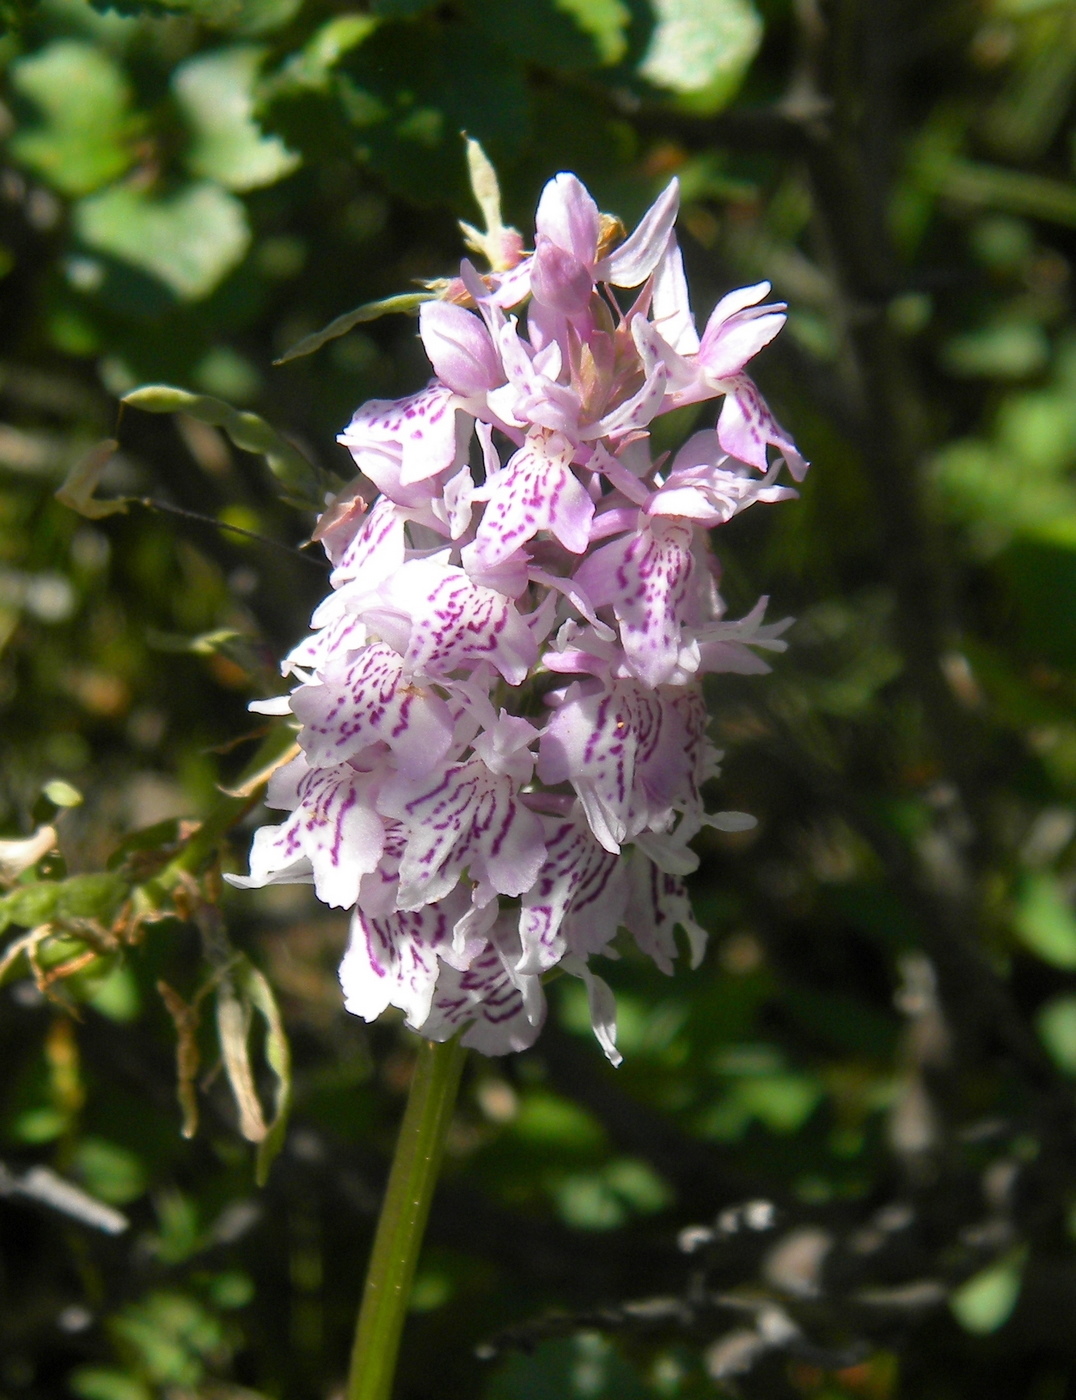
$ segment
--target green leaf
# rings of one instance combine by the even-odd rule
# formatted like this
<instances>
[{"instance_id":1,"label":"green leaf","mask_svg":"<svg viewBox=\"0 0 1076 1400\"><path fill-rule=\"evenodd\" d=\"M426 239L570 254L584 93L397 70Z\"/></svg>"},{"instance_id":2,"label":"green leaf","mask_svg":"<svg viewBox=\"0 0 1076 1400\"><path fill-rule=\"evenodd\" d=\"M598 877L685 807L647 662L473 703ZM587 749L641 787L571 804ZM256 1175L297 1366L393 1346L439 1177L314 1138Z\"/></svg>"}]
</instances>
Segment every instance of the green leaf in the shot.
<instances>
[{"instance_id":1,"label":"green leaf","mask_svg":"<svg viewBox=\"0 0 1076 1400\"><path fill-rule=\"evenodd\" d=\"M290 1049L280 1012L268 981L254 965L244 959L239 968L239 978L252 1006L259 1012L265 1023L265 1058L276 1080L273 1115L258 1149L256 1163L256 1182L263 1186L273 1161L283 1146L291 1104L292 1090Z\"/></svg>"},{"instance_id":2,"label":"green leaf","mask_svg":"<svg viewBox=\"0 0 1076 1400\"><path fill-rule=\"evenodd\" d=\"M116 513L126 513L128 506L127 499L95 499L95 493L101 477L119 448L117 439L105 439L79 458L55 493L56 499L83 517L97 520Z\"/></svg>"},{"instance_id":3,"label":"green leaf","mask_svg":"<svg viewBox=\"0 0 1076 1400\"><path fill-rule=\"evenodd\" d=\"M420 204L464 201L467 187L464 145L458 136L463 130L480 142L496 165L510 164L522 148L529 126L528 97L520 64L511 51L490 39L473 25L451 18L385 24L340 64L345 105L360 140L359 152L395 191Z\"/></svg>"},{"instance_id":4,"label":"green leaf","mask_svg":"<svg viewBox=\"0 0 1076 1400\"><path fill-rule=\"evenodd\" d=\"M1028 949L1053 966L1066 970L1076 970L1076 915L1063 895L1056 879L1050 875L1037 873L1025 878L1018 892L1013 918L1013 924L1016 934Z\"/></svg>"},{"instance_id":5,"label":"green leaf","mask_svg":"<svg viewBox=\"0 0 1076 1400\"><path fill-rule=\"evenodd\" d=\"M962 159L953 159L940 169L937 188L949 199L975 207L989 208L1029 216L1069 227L1076 227L1076 189L1072 184L1026 171Z\"/></svg>"},{"instance_id":6,"label":"green leaf","mask_svg":"<svg viewBox=\"0 0 1076 1400\"><path fill-rule=\"evenodd\" d=\"M1066 1073L1076 1075L1076 996L1068 995L1055 998L1040 1010L1036 1017L1038 1033L1056 1064Z\"/></svg>"},{"instance_id":7,"label":"green leaf","mask_svg":"<svg viewBox=\"0 0 1076 1400\"><path fill-rule=\"evenodd\" d=\"M679 97L681 106L703 115L717 112L732 100L761 43L763 24L751 0L652 0L658 20L647 52L639 68L641 75L657 87L668 89Z\"/></svg>"},{"instance_id":8,"label":"green leaf","mask_svg":"<svg viewBox=\"0 0 1076 1400\"><path fill-rule=\"evenodd\" d=\"M625 31L630 21L630 13L619 0L478 0L472 9L477 23L492 41L501 43L532 64L566 71L617 62L627 50Z\"/></svg>"},{"instance_id":9,"label":"green leaf","mask_svg":"<svg viewBox=\"0 0 1076 1400\"><path fill-rule=\"evenodd\" d=\"M16 132L9 143L12 153L60 192L73 196L86 195L122 175L132 162L131 139L136 127L130 109L130 91L122 71L108 54L88 42L62 38L11 65L11 81L17 93L33 102L43 115L41 123Z\"/></svg>"},{"instance_id":10,"label":"green leaf","mask_svg":"<svg viewBox=\"0 0 1076 1400\"><path fill-rule=\"evenodd\" d=\"M422 303L435 299L431 292L401 294L368 303L338 317L321 330L309 334L285 351L274 363L279 366L297 358L313 353L328 342L345 334L358 325L375 320L385 315L397 313L414 313Z\"/></svg>"},{"instance_id":11,"label":"green leaf","mask_svg":"<svg viewBox=\"0 0 1076 1400\"><path fill-rule=\"evenodd\" d=\"M152 275L181 300L195 301L206 297L246 254L251 238L243 203L212 182L187 184L172 194L154 195L130 185L115 186L79 201L74 210L74 227L80 239L86 245Z\"/></svg>"},{"instance_id":12,"label":"green leaf","mask_svg":"<svg viewBox=\"0 0 1076 1400\"><path fill-rule=\"evenodd\" d=\"M950 1306L958 1321L965 1330L975 1335L986 1335L999 1329L1011 1314L1019 1297L1026 1254L1024 1250L1017 1248L972 1277L953 1293L950 1299Z\"/></svg>"},{"instance_id":13,"label":"green leaf","mask_svg":"<svg viewBox=\"0 0 1076 1400\"><path fill-rule=\"evenodd\" d=\"M187 168L194 177L210 179L231 190L241 192L273 184L298 167L300 157L288 150L279 137L264 135L254 118L254 85L265 50L252 45L238 45L199 54L178 66L171 83L192 131L192 143L186 157Z\"/></svg>"},{"instance_id":14,"label":"green leaf","mask_svg":"<svg viewBox=\"0 0 1076 1400\"><path fill-rule=\"evenodd\" d=\"M313 497L317 495L316 473L313 467L301 453L264 419L252 412L239 410L219 399L206 395L199 395L169 385L149 385L137 388L123 396L122 402L132 407L155 413L184 413L212 426L223 428L234 444L242 450L263 456L273 474L291 491Z\"/></svg>"}]
</instances>

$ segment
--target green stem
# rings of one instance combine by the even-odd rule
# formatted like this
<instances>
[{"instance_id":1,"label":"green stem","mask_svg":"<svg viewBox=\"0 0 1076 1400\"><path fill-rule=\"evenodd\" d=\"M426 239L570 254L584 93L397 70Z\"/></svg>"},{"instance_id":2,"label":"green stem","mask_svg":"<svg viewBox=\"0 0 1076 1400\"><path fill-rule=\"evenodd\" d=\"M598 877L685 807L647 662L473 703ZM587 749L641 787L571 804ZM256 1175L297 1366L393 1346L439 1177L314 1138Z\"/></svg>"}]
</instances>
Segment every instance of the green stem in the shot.
<instances>
[{"instance_id":1,"label":"green stem","mask_svg":"<svg viewBox=\"0 0 1076 1400\"><path fill-rule=\"evenodd\" d=\"M422 1040L374 1242L353 1348L345 1400L389 1400L412 1283L466 1053L456 1038L444 1044Z\"/></svg>"}]
</instances>

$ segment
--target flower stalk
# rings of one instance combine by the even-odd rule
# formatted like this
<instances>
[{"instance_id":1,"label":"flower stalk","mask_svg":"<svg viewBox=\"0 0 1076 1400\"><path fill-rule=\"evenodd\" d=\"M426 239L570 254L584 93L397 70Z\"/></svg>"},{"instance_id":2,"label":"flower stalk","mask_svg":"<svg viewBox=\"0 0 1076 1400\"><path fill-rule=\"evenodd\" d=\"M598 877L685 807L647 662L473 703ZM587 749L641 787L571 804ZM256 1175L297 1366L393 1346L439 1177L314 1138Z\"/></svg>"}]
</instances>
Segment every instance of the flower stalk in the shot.
<instances>
[{"instance_id":1,"label":"flower stalk","mask_svg":"<svg viewBox=\"0 0 1076 1400\"><path fill-rule=\"evenodd\" d=\"M441 1162L466 1052L458 1036L442 1043L421 1039L409 1094L372 1251L356 1330L345 1400L389 1400L415 1270Z\"/></svg>"}]
</instances>

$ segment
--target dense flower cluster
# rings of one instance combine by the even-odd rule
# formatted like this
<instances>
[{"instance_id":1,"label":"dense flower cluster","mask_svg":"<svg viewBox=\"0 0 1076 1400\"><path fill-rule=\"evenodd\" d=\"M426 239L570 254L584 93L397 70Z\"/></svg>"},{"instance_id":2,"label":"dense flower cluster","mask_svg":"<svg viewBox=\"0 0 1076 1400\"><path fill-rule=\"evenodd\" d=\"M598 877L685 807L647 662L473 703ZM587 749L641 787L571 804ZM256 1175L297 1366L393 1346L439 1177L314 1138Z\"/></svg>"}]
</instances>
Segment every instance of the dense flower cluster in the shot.
<instances>
[{"instance_id":1,"label":"dense flower cluster","mask_svg":"<svg viewBox=\"0 0 1076 1400\"><path fill-rule=\"evenodd\" d=\"M369 1020L393 1004L423 1036L442 1041L465 1026L464 1042L492 1055L531 1045L545 1016L542 976L555 966L585 981L596 1036L616 1063L614 999L589 964L624 927L660 968L671 972L680 925L697 964L706 936L693 919L683 879L697 864L688 843L706 825L728 830L752 824L742 813L706 814L699 789L717 770L699 682L703 672L765 672L757 649L780 649L783 624L763 623L764 600L742 621L726 620L707 532L749 506L795 494L775 481L783 461L798 480L807 467L743 368L784 324L783 306L761 304L768 283L729 293L697 335L673 227L679 198L674 180L627 239L573 174L558 174L540 196L533 253L501 221L490 173L473 150L489 229L464 231L492 266L483 276L469 263L421 309L420 337L436 376L421 391L401 400L366 402L341 436L361 475L323 515L318 533L333 566L332 591L313 615L313 633L284 663L297 688L261 710L295 715L302 754L273 776L267 801L291 813L283 824L258 830L243 885L308 880L326 904L355 911L341 977L348 1009ZM669 462L650 460L648 426L659 413L723 395L717 428L696 432ZM612 289L638 289L624 311Z\"/></svg>"}]
</instances>

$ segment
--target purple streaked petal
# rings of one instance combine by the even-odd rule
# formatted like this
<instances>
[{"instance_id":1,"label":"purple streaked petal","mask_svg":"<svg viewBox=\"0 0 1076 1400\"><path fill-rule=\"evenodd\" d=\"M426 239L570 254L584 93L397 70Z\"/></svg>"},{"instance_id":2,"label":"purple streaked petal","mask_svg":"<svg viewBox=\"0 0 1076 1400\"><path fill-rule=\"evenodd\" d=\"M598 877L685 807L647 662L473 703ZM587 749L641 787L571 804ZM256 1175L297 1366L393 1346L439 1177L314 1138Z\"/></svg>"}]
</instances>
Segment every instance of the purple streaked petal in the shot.
<instances>
[{"instance_id":1,"label":"purple streaked petal","mask_svg":"<svg viewBox=\"0 0 1076 1400\"><path fill-rule=\"evenodd\" d=\"M529 1048L538 1037L545 1015L545 1002L539 978L518 979L522 986L513 981L500 948L492 940L464 972L442 963L429 1017L417 1030L428 1039L445 1042L466 1026L460 1043L487 1055L501 1055Z\"/></svg>"},{"instance_id":2,"label":"purple streaked petal","mask_svg":"<svg viewBox=\"0 0 1076 1400\"><path fill-rule=\"evenodd\" d=\"M622 844L646 828L663 829L672 818L672 799L683 789L684 771L692 771L695 757L688 752L688 737L681 716L657 694L632 680L616 681L605 687L590 683L574 683L542 732L537 770L539 778L550 785L570 781L579 798L594 836L607 851L616 854Z\"/></svg>"},{"instance_id":3,"label":"purple streaked petal","mask_svg":"<svg viewBox=\"0 0 1076 1400\"><path fill-rule=\"evenodd\" d=\"M594 504L570 468L574 446L559 435L551 436L534 434L485 487L488 501L476 534L476 552L485 565L501 563L542 530L548 530L573 554L582 554L587 547Z\"/></svg>"},{"instance_id":4,"label":"purple streaked petal","mask_svg":"<svg viewBox=\"0 0 1076 1400\"><path fill-rule=\"evenodd\" d=\"M620 625L621 642L635 676L651 687L668 682L681 660L682 628L688 620L687 611L691 599L694 567L692 526L684 522L655 517L652 524L606 545L585 560L575 578L597 607L611 605Z\"/></svg>"},{"instance_id":5,"label":"purple streaked petal","mask_svg":"<svg viewBox=\"0 0 1076 1400\"><path fill-rule=\"evenodd\" d=\"M625 921L641 950L651 958L664 973L672 975L674 959L678 956L674 930L678 925L684 929L689 941L692 967L697 967L702 960L708 935L694 919L689 896L681 879L673 874L659 870L647 856L639 851L630 856L632 892Z\"/></svg>"},{"instance_id":6,"label":"purple streaked petal","mask_svg":"<svg viewBox=\"0 0 1076 1400\"><path fill-rule=\"evenodd\" d=\"M318 899L332 907L350 908L357 902L360 879L376 868L384 847L384 827L369 798L370 775L359 773L346 764L336 768L310 770L298 783L299 805L287 826L294 824L299 842L311 865Z\"/></svg>"},{"instance_id":7,"label":"purple streaked petal","mask_svg":"<svg viewBox=\"0 0 1076 1400\"><path fill-rule=\"evenodd\" d=\"M466 763L442 768L425 781L398 779L387 784L379 804L383 812L400 820L407 829L407 844L400 867L399 907L415 908L444 897L466 871L479 887L481 904L495 894L520 895L531 886L545 854L540 819L519 802L512 779L492 773L478 758Z\"/></svg>"},{"instance_id":8,"label":"purple streaked petal","mask_svg":"<svg viewBox=\"0 0 1076 1400\"><path fill-rule=\"evenodd\" d=\"M444 952L450 949L453 923L458 914L461 901L457 897L417 911L394 912L382 917L372 917L359 907L352 916L349 943L340 967L339 975L347 1010L371 1022L390 1005L404 1010L408 1024L417 1028L429 1015Z\"/></svg>"},{"instance_id":9,"label":"purple streaked petal","mask_svg":"<svg viewBox=\"0 0 1076 1400\"><path fill-rule=\"evenodd\" d=\"M595 840L585 821L573 816L544 818L547 854L533 886L523 895L519 924L522 953L517 969L521 973L542 973L556 964L567 949L581 955L602 951L615 935L623 916L627 893L621 858L608 852Z\"/></svg>"},{"instance_id":10,"label":"purple streaked petal","mask_svg":"<svg viewBox=\"0 0 1076 1400\"><path fill-rule=\"evenodd\" d=\"M510 685L519 685L536 659L538 643L526 619L503 593L474 583L463 569L445 564L442 556L408 561L363 609L364 620L404 656L406 674L418 677L446 677L457 668L486 661L496 668Z\"/></svg>"},{"instance_id":11,"label":"purple streaked petal","mask_svg":"<svg viewBox=\"0 0 1076 1400\"><path fill-rule=\"evenodd\" d=\"M292 696L292 709L303 725L299 739L310 763L318 768L343 763L377 742L384 743L391 749L401 772L418 776L445 757L453 741L454 719L445 701L427 689L402 680L403 659L384 643L375 643L324 675L324 680L299 687Z\"/></svg>"}]
</instances>

